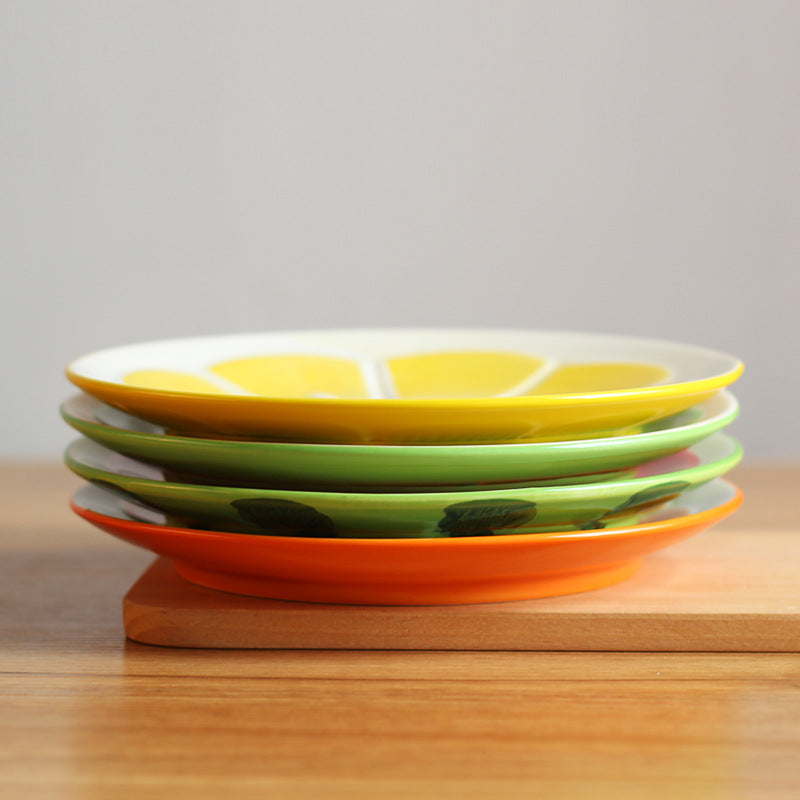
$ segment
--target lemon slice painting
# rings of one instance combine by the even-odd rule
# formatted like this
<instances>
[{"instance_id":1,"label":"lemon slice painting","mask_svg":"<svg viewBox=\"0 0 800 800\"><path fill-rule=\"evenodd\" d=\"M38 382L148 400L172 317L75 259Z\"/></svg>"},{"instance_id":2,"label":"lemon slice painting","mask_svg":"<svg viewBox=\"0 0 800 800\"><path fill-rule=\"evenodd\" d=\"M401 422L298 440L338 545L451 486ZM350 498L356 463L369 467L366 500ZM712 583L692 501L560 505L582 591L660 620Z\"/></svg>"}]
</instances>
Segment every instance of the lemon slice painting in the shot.
<instances>
[{"instance_id":1,"label":"lemon slice painting","mask_svg":"<svg viewBox=\"0 0 800 800\"><path fill-rule=\"evenodd\" d=\"M280 398L329 398L352 399L382 398L425 399L465 399L615 391L654 385L669 377L669 371L657 365L616 363L554 365L544 358L513 353L484 351L449 351L396 357L382 362L364 362L318 355L295 354L251 357L211 365L206 376L174 371L144 370L126 374L123 379L126 384L143 388L179 392L219 394L243 394Z\"/></svg>"}]
</instances>

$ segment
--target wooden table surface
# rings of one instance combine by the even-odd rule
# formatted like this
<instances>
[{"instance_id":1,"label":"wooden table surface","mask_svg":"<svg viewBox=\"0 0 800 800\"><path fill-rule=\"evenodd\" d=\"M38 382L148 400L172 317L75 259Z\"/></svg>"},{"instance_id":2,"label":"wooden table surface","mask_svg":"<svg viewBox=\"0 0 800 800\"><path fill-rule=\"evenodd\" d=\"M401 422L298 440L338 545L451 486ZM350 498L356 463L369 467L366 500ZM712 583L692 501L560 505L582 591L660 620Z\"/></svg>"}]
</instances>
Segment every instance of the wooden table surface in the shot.
<instances>
[{"instance_id":1,"label":"wooden table surface","mask_svg":"<svg viewBox=\"0 0 800 800\"><path fill-rule=\"evenodd\" d=\"M65 504L78 481L59 465L7 464L0 466L0 794L4 798L316 798L683 798L800 798L800 654L738 653L714 654L680 653L241 651L161 649L124 640L120 600L152 557L101 533L70 513ZM731 477L745 490L745 506L724 525L752 530L800 530L800 467L752 466L738 468Z\"/></svg>"}]
</instances>

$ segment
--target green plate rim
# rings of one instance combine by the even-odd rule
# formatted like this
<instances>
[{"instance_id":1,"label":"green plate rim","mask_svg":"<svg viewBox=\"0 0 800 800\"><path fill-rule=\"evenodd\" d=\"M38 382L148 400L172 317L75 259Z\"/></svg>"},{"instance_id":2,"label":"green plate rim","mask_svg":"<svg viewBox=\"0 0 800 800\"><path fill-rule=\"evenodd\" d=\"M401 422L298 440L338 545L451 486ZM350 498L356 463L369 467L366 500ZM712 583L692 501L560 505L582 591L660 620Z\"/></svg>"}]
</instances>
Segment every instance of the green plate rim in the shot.
<instances>
[{"instance_id":1,"label":"green plate rim","mask_svg":"<svg viewBox=\"0 0 800 800\"><path fill-rule=\"evenodd\" d=\"M366 491L387 486L418 488L507 483L558 478L630 468L694 445L725 428L737 418L740 410L738 400L729 390L723 390L701 406L723 406L711 416L673 427L624 436L544 442L492 444L393 445L273 442L241 439L192 437L175 434L128 430L80 416L82 404L90 409L105 409L136 422L137 418L86 394L75 394L62 403L59 410L64 421L89 439L129 457L193 475L211 474L231 480L276 482L285 487L300 483L311 489L342 491L348 488L361 488Z\"/></svg>"}]
</instances>

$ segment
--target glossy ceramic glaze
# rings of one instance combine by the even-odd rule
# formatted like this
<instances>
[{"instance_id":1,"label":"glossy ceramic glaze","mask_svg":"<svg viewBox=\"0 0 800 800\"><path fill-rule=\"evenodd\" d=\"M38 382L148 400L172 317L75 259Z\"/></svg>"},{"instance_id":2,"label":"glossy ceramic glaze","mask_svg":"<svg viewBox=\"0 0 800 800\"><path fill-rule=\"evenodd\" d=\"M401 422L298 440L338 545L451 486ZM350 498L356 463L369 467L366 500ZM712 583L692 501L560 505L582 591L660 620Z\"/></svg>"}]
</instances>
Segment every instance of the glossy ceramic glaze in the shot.
<instances>
[{"instance_id":1,"label":"glossy ceramic glaze","mask_svg":"<svg viewBox=\"0 0 800 800\"><path fill-rule=\"evenodd\" d=\"M551 487L531 487L477 491L385 493L317 492L175 483L161 469L125 457L84 438L71 443L64 457L68 466L81 477L116 488L176 517L179 521L211 528L312 537L458 537L602 528L631 522L689 489L726 473L742 458L739 443L724 434L716 434L693 448L643 466L632 479Z\"/></svg>"},{"instance_id":2,"label":"glossy ceramic glaze","mask_svg":"<svg viewBox=\"0 0 800 800\"><path fill-rule=\"evenodd\" d=\"M595 334L486 330L369 330L255 334L153 342L97 352L78 359L66 370L70 380L89 394L127 412L178 431L285 441L398 444L542 441L612 435L669 416L706 400L738 378L743 364L732 356L693 346L653 340Z\"/></svg>"},{"instance_id":3,"label":"glossy ceramic glaze","mask_svg":"<svg viewBox=\"0 0 800 800\"><path fill-rule=\"evenodd\" d=\"M98 528L128 542L173 559L177 570L188 580L210 588L242 594L287 600L332 603L403 605L449 604L519 600L592 590L620 581L636 572L642 557L703 531L733 513L742 501L741 493L725 480L717 480L686 494L645 523L635 526L581 533L409 540L310 539L197 531L158 524L158 513L102 487L88 486L78 491L72 501L73 510Z\"/></svg>"},{"instance_id":4,"label":"glossy ceramic glaze","mask_svg":"<svg viewBox=\"0 0 800 800\"><path fill-rule=\"evenodd\" d=\"M599 439L544 443L525 443L498 445L454 445L410 446L311 444L184 437L172 434L84 394L72 397L61 406L62 417L73 427L91 439L119 453L187 475L183 482L193 482L191 475L225 479L237 483L286 488L335 491L401 491L411 489L463 490L481 486L552 482L588 482L608 480L647 461L657 459L693 445L731 423L738 413L738 404L732 394L725 390L703 404L652 424L640 434Z\"/></svg>"}]
</instances>

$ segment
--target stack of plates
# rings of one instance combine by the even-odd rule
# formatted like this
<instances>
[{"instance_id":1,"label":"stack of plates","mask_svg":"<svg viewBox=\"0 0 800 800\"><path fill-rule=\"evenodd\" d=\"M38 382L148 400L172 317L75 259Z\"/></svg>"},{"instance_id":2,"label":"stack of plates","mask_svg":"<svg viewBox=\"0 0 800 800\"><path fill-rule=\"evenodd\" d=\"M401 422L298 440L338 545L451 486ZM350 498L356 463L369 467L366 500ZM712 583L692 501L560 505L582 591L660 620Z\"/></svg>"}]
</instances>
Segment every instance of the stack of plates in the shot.
<instances>
[{"instance_id":1,"label":"stack of plates","mask_svg":"<svg viewBox=\"0 0 800 800\"><path fill-rule=\"evenodd\" d=\"M62 417L84 436L71 444L64 457L69 468L90 482L73 497L72 509L102 530L171 558L184 578L210 588L279 599L345 603L430 604L521 599L587 590L615 582L633 573L644 555L695 533L732 513L742 500L740 492L721 477L741 460L741 445L722 431L737 415L739 405L726 388L740 376L742 363L729 355L685 344L591 334L489 330L357 330L239 335L146 343L97 352L73 361L66 374L83 392L62 404Z\"/></svg>"}]
</instances>

